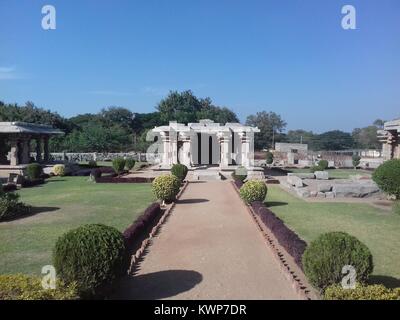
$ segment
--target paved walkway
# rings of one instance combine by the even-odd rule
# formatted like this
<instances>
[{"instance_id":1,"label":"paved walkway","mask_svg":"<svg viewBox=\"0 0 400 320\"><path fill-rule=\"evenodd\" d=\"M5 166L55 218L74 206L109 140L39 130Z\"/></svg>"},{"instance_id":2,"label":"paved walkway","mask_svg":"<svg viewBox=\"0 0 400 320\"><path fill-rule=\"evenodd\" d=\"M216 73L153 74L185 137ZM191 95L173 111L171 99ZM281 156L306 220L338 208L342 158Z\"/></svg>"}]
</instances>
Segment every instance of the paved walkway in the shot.
<instances>
[{"instance_id":1,"label":"paved walkway","mask_svg":"<svg viewBox=\"0 0 400 320\"><path fill-rule=\"evenodd\" d=\"M116 298L127 299L299 299L289 281L285 277L264 241L255 224L229 182L225 181L199 181L190 183L167 221L154 241L135 275L122 280Z\"/></svg>"}]
</instances>

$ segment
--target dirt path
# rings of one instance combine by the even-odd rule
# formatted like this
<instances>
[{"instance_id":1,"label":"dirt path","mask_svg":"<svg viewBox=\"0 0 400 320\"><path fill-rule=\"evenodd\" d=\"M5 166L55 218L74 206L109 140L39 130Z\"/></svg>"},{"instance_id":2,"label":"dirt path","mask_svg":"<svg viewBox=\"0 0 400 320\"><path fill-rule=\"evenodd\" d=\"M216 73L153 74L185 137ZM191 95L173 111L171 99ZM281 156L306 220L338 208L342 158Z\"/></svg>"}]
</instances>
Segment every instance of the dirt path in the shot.
<instances>
[{"instance_id":1,"label":"dirt path","mask_svg":"<svg viewBox=\"0 0 400 320\"><path fill-rule=\"evenodd\" d=\"M299 298L291 284L285 277L241 201L228 181L216 181L200 182L190 183L164 226L147 253L134 276L123 279L115 298L130 299L294 299Z\"/></svg>"}]
</instances>

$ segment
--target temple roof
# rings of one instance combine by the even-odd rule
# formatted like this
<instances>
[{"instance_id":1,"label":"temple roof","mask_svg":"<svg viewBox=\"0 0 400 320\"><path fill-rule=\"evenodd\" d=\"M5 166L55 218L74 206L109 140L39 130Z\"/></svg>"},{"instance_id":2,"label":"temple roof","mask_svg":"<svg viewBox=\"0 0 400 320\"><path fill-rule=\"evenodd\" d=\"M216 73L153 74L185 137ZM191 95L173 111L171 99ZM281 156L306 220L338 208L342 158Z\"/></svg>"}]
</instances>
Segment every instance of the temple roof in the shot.
<instances>
[{"instance_id":1,"label":"temple roof","mask_svg":"<svg viewBox=\"0 0 400 320\"><path fill-rule=\"evenodd\" d=\"M4 133L9 134L24 134L22 133L31 134L50 135L65 134L61 130L52 128L51 126L31 123L21 122L0 122L0 134Z\"/></svg>"}]
</instances>

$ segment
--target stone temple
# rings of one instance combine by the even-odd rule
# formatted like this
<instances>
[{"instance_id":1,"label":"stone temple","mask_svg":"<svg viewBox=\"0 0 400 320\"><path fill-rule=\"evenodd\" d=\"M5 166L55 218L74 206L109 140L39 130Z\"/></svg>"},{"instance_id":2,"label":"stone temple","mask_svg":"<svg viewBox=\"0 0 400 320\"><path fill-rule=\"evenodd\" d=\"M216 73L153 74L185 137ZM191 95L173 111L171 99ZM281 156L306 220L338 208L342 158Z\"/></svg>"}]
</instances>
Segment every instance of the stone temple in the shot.
<instances>
[{"instance_id":1,"label":"stone temple","mask_svg":"<svg viewBox=\"0 0 400 320\"><path fill-rule=\"evenodd\" d=\"M378 130L378 135L379 141L383 143L382 151L384 160L396 159L400 159L400 144L399 146L400 138L400 119L386 122L385 121L383 130Z\"/></svg>"}]
</instances>

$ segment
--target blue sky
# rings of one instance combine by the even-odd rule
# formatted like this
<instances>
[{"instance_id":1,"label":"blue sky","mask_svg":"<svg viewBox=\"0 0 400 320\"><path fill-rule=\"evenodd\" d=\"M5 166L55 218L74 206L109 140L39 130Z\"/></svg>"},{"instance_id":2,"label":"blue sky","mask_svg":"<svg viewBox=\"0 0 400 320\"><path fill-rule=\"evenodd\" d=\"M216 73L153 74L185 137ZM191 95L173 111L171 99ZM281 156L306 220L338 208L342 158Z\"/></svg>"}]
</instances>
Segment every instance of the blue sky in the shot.
<instances>
[{"instance_id":1,"label":"blue sky","mask_svg":"<svg viewBox=\"0 0 400 320\"><path fill-rule=\"evenodd\" d=\"M286 120L289 129L301 128L318 132L334 129L350 130L367 125L377 118L390 119L400 116L400 1L396 0L322 0L237 1L233 0L144 0L140 1L72 0L65 1L0 0L0 101L23 103L29 100L42 107L56 111L65 116L98 111L104 107L113 105L126 107L135 112L152 112L159 100L171 90L191 89L199 97L210 96L215 104L228 107L237 113L242 121L250 114L263 110L277 112ZM346 3L356 7L357 30L344 30L341 26L341 9ZM46 3L56 7L57 29L46 31L41 28L42 8Z\"/></svg>"}]
</instances>

